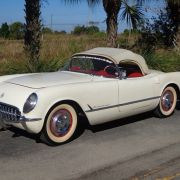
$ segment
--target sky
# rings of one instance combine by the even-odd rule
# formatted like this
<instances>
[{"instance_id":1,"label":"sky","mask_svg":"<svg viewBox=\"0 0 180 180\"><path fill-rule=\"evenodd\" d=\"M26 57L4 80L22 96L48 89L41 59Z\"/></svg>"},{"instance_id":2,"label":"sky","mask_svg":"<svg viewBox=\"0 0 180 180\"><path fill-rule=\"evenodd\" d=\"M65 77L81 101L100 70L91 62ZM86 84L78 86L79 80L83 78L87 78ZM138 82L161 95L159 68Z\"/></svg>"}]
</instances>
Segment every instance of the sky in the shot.
<instances>
[{"instance_id":1,"label":"sky","mask_svg":"<svg viewBox=\"0 0 180 180\"><path fill-rule=\"evenodd\" d=\"M72 31L75 26L80 25L88 25L88 21L98 22L97 27L98 25L101 30L106 30L106 22L105 24L106 15L103 9L102 3L92 8L89 8L85 0L78 4L67 4L62 0L48 0L48 3L44 2L42 6L42 14L41 16L43 24L48 27L52 27L55 30L60 30L58 31L64 30L68 32ZM24 0L0 0L0 24L6 22L10 24L17 21L24 22L25 22L24 17L25 16L24 9ZM146 17L150 17L155 15L159 9L164 7L164 5L163 1L159 1L158 0L154 1L151 1L153 2L149 5L146 5L148 12L144 12L146 15ZM119 32L121 32L126 28L128 28L126 23L125 22L121 23L119 23ZM152 8L148 9L149 6Z\"/></svg>"}]
</instances>

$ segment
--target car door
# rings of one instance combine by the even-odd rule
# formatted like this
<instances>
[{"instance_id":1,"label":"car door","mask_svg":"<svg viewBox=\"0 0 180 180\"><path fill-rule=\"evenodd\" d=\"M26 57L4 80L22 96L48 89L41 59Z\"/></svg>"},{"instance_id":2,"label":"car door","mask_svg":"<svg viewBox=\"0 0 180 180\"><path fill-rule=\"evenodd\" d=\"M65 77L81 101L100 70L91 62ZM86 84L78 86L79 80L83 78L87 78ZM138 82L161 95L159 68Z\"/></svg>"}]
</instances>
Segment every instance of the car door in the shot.
<instances>
[{"instance_id":1,"label":"car door","mask_svg":"<svg viewBox=\"0 0 180 180\"><path fill-rule=\"evenodd\" d=\"M119 90L119 111L123 112L121 113L135 114L139 112L145 111L151 108L153 101L156 97L154 97L153 86L153 79L148 77L149 76L142 76L144 77L128 78L123 80L119 80L118 84Z\"/></svg>"},{"instance_id":2,"label":"car door","mask_svg":"<svg viewBox=\"0 0 180 180\"><path fill-rule=\"evenodd\" d=\"M93 80L92 85L89 89L94 98L90 99L90 104L92 108L92 109L97 110L101 109L105 109L115 105L118 103L118 79L108 78L106 78L98 76L94 76Z\"/></svg>"},{"instance_id":3,"label":"car door","mask_svg":"<svg viewBox=\"0 0 180 180\"><path fill-rule=\"evenodd\" d=\"M117 119L118 119L119 115L119 110L117 105L118 103L118 83L119 79L106 78L98 76L94 76L92 83L91 81L91 86L89 86L88 91L90 95L86 100L86 101L88 105L88 109L86 112L86 114L89 120L90 120L90 124L93 125L102 123Z\"/></svg>"}]
</instances>

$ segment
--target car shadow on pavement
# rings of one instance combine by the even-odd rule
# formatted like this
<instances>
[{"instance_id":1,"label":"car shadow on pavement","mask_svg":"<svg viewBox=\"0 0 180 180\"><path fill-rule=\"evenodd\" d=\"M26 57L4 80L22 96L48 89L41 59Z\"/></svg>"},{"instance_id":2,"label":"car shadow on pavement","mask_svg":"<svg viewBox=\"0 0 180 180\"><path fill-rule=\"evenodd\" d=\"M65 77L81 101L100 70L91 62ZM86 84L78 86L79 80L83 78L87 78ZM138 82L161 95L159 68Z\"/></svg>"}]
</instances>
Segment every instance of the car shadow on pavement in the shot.
<instances>
[{"instance_id":1,"label":"car shadow on pavement","mask_svg":"<svg viewBox=\"0 0 180 180\"><path fill-rule=\"evenodd\" d=\"M125 125L139 121L141 121L149 118L153 116L153 113L151 112L147 113L145 113L140 115L134 116L127 118L122 119L114 121L113 121L99 125L91 126L83 117L81 120L80 126L79 126L76 134L73 139L77 139L79 137L84 133L85 129L87 129L93 132L94 133L99 131L103 131ZM41 136L33 134L32 134L20 129L13 127L11 127L7 130L9 130L13 133L12 138L25 137L33 140L37 143L43 143L40 139L39 137Z\"/></svg>"},{"instance_id":2,"label":"car shadow on pavement","mask_svg":"<svg viewBox=\"0 0 180 180\"><path fill-rule=\"evenodd\" d=\"M180 99L178 102L177 100L177 105L176 109L179 110L180 110Z\"/></svg>"},{"instance_id":3,"label":"car shadow on pavement","mask_svg":"<svg viewBox=\"0 0 180 180\"><path fill-rule=\"evenodd\" d=\"M92 126L88 125L87 128L88 129L95 133L95 132L102 131L115 128L121 126L122 126L133 123L140 121L142 121L156 116L154 115L153 111L149 111L151 112L148 112L141 114L124 118L117 120L113 121L98 125ZM180 110L180 100L178 101L177 102L176 110Z\"/></svg>"},{"instance_id":4,"label":"car shadow on pavement","mask_svg":"<svg viewBox=\"0 0 180 180\"><path fill-rule=\"evenodd\" d=\"M13 133L12 138L15 138L22 137L22 136L30 139L35 140L36 143L40 143L40 141L38 135L29 133L24 130L19 129L14 127L11 127L7 130L9 130Z\"/></svg>"},{"instance_id":5,"label":"car shadow on pavement","mask_svg":"<svg viewBox=\"0 0 180 180\"><path fill-rule=\"evenodd\" d=\"M146 119L154 117L154 116L153 112L147 112L149 113L144 113L142 114L129 117L120 119L118 120L113 121L98 125L92 126L88 126L88 129L95 133L99 131L102 131L115 128L117 127L126 125L140 121L146 120Z\"/></svg>"},{"instance_id":6,"label":"car shadow on pavement","mask_svg":"<svg viewBox=\"0 0 180 180\"><path fill-rule=\"evenodd\" d=\"M134 116L113 121L98 125L93 126L89 125L89 123L85 119L81 117L82 118L81 121L80 125L78 128L78 130L74 138L75 139L79 137L84 133L85 129L87 129L95 133L99 131L104 131L110 129L116 128L117 127L122 126L133 123L140 121L141 121L154 117L154 116L153 112L149 112L145 113ZM27 132L23 130L12 127L8 129L12 132L14 132L13 133L12 137L15 138L22 136L29 138L33 140L37 143L42 143L42 142L39 137L39 135L32 134ZM180 110L180 100L179 102L178 100L176 109L179 110Z\"/></svg>"}]
</instances>

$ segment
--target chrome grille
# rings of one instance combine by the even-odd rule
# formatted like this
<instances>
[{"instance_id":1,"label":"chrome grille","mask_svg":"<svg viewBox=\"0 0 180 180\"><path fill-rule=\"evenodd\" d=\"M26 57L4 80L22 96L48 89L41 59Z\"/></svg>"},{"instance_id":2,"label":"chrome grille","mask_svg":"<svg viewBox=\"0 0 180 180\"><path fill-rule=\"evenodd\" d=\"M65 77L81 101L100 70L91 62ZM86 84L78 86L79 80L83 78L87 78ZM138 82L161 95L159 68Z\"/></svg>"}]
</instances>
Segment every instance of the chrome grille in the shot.
<instances>
[{"instance_id":1,"label":"chrome grille","mask_svg":"<svg viewBox=\"0 0 180 180\"><path fill-rule=\"evenodd\" d=\"M21 116L21 113L18 108L4 103L0 103L0 119L7 121L14 122L20 121L19 120Z\"/></svg>"}]
</instances>

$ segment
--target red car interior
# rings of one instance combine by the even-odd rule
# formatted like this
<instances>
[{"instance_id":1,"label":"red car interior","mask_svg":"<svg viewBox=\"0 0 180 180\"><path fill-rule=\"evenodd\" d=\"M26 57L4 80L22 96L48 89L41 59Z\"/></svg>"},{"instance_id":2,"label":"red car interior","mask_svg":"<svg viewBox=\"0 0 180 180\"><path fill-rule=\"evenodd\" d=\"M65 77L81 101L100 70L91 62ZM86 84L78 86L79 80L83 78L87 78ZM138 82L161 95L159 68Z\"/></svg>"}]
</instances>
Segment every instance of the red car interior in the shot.
<instances>
[{"instance_id":1,"label":"red car interior","mask_svg":"<svg viewBox=\"0 0 180 180\"><path fill-rule=\"evenodd\" d=\"M94 70L82 70L80 66L73 66L69 69L72 71L85 73L89 74L93 74L98 76L102 76L106 77L113 78L116 76L111 74L110 74L103 70L96 71ZM142 77L143 75L142 73L137 70L138 71L135 71L127 72L127 77L130 78Z\"/></svg>"},{"instance_id":2,"label":"red car interior","mask_svg":"<svg viewBox=\"0 0 180 180\"><path fill-rule=\"evenodd\" d=\"M94 70L83 70L78 66L73 66L69 69L72 71L85 73L89 74L93 74L99 76L110 77L114 78L112 77L116 77L114 76L111 74L110 74L103 70L96 71Z\"/></svg>"},{"instance_id":3,"label":"red car interior","mask_svg":"<svg viewBox=\"0 0 180 180\"><path fill-rule=\"evenodd\" d=\"M134 73L130 73L128 76L128 78L143 77L142 76L144 75L142 73L138 72L132 72Z\"/></svg>"}]
</instances>

